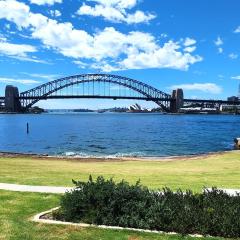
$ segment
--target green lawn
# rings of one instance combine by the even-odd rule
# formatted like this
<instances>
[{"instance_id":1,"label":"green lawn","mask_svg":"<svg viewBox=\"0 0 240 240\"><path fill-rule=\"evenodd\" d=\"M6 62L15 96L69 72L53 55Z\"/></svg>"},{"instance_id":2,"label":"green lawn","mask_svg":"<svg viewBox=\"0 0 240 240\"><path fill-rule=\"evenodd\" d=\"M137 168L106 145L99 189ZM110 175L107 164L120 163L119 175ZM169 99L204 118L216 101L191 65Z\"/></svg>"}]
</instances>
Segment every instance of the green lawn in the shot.
<instances>
[{"instance_id":1,"label":"green lawn","mask_svg":"<svg viewBox=\"0 0 240 240\"><path fill-rule=\"evenodd\" d=\"M215 186L229 188L240 188L240 152L235 151L224 154L201 157L198 159L191 159L161 162L159 161L147 161L91 162L81 162L66 160L61 160L21 158L0 158L0 182L5 183L10 183L42 185L71 186L71 179L82 180L86 180L91 173L94 176L102 175L107 178L112 176L117 181L123 179L133 183L140 178L143 184L155 189L167 186L174 189L181 188L185 189L189 188L195 191L201 191L203 186ZM8 240L36 239L101 239L105 240L116 239L127 239L131 240L146 239L182 239L182 236L174 236L154 234L143 234L131 232L83 228L38 224L30 221L30 217L39 212L47 210L58 205L59 200L59 196L49 194L23 193L18 193L6 191L0 191L0 239Z\"/></svg>"},{"instance_id":2,"label":"green lawn","mask_svg":"<svg viewBox=\"0 0 240 240\"><path fill-rule=\"evenodd\" d=\"M71 186L71 179L80 180L87 180L90 173L94 176L102 175L107 178L112 177L117 181L124 179L134 184L139 178L142 184L154 189L160 188L166 186L175 189L180 188L184 189L188 188L200 192L203 186L209 187L213 186L229 188L240 188L240 152L235 151L220 155L205 156L198 159L186 160L179 160L162 162L158 161L136 161L102 162L82 162L67 160L61 160L21 158L0 158L0 182L11 183L41 185Z\"/></svg>"}]
</instances>

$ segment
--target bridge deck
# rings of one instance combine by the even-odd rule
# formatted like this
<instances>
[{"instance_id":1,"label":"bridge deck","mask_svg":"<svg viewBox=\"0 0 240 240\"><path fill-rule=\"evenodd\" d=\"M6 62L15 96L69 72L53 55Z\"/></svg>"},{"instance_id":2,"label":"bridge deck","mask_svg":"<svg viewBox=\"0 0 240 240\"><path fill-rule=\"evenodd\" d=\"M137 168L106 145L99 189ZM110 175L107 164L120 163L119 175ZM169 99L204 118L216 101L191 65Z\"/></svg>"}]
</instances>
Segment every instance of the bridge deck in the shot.
<instances>
[{"instance_id":1,"label":"bridge deck","mask_svg":"<svg viewBox=\"0 0 240 240\"><path fill-rule=\"evenodd\" d=\"M57 96L52 95L54 96L48 96L36 97L32 96L24 97L19 97L19 99L24 100L39 99L37 100L57 99L74 99L72 98L79 99L89 98L98 99L114 99L112 100L120 99L137 100L156 101L174 101L174 99L170 98L151 98L136 96L138 97L124 96L110 96L90 95L65 95ZM240 105L240 101L231 101L223 100L195 99L184 99L184 102L193 103L197 103L224 104ZM0 101L4 101L5 99L5 97L0 97Z\"/></svg>"},{"instance_id":2,"label":"bridge deck","mask_svg":"<svg viewBox=\"0 0 240 240\"><path fill-rule=\"evenodd\" d=\"M171 101L174 99L164 98L151 98L136 96L109 96L91 95L65 95L57 96L52 95L54 96L50 96L32 97L33 96L27 97L20 97L18 98L22 100L35 99L41 100L54 99L81 99L85 98L102 99L114 99L112 100L120 99L137 100L155 101Z\"/></svg>"}]
</instances>

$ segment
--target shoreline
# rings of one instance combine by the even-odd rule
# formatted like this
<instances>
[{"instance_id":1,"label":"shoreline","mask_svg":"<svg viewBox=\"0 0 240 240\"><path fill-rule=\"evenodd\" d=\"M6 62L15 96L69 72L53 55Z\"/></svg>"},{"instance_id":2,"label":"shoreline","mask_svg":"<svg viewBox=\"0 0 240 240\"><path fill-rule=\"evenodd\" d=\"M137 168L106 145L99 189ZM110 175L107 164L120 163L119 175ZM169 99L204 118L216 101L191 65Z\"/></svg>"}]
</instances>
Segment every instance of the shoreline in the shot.
<instances>
[{"instance_id":1,"label":"shoreline","mask_svg":"<svg viewBox=\"0 0 240 240\"><path fill-rule=\"evenodd\" d=\"M196 160L204 158L218 156L233 152L240 152L239 150L231 150L227 151L211 152L207 153L190 155L167 156L158 156L150 157L152 156L134 157L94 157L88 156L90 157L68 156L56 156L44 154L23 153L9 152L0 152L0 158L24 158L31 159L33 158L45 160L58 160L69 161L90 162L111 162L132 161L142 161L163 162L179 161L192 160Z\"/></svg>"}]
</instances>

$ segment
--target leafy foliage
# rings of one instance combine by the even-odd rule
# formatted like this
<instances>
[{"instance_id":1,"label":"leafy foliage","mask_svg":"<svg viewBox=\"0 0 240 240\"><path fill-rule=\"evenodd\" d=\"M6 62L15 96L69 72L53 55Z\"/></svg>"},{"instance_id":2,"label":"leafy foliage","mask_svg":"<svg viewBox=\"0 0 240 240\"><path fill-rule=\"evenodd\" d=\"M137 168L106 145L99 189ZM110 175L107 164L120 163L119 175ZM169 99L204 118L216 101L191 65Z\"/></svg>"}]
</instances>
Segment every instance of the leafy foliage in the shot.
<instances>
[{"instance_id":1,"label":"leafy foliage","mask_svg":"<svg viewBox=\"0 0 240 240\"><path fill-rule=\"evenodd\" d=\"M82 222L101 225L107 225L165 231L170 232L174 231L183 234L197 233L205 235L228 237L240 237L240 195L236 196L230 196L220 190L214 188L210 191L206 190L201 194L194 194L190 191L184 192L180 190L176 192L166 188L158 192L154 192L145 187L141 186L139 180L135 185L131 185L127 182L123 181L116 183L112 179L106 180L102 177L98 177L95 182L90 175L88 182L73 181L76 186L74 190L65 194L61 199L61 207L58 211L54 213L54 217L65 221Z\"/></svg>"}]
</instances>

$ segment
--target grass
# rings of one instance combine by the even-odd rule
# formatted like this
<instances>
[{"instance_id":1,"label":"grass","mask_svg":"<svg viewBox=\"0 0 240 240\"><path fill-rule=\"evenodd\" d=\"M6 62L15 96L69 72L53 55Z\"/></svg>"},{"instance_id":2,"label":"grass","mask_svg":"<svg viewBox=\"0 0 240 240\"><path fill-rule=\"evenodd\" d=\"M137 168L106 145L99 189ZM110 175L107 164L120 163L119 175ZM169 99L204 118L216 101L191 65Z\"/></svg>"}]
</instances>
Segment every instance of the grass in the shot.
<instances>
[{"instance_id":1,"label":"grass","mask_svg":"<svg viewBox=\"0 0 240 240\"><path fill-rule=\"evenodd\" d=\"M134 161L110 162L81 162L66 160L54 160L34 158L0 158L0 182L7 183L11 183L39 185L72 186L71 179L82 180L87 180L91 173L94 177L102 175L106 178L113 177L116 181L124 179L134 184L140 178L143 185L155 189L167 186L173 189L181 188L184 189L191 189L195 191L201 191L203 186L215 186L227 188L240 188L240 152L236 151L218 155L204 156L197 159L178 160L162 162L158 161L142 161L138 162ZM0 240L43 239L87 239L120 240L162 239L166 240L179 239L183 238L180 236L174 236L154 234L144 234L125 231L119 231L90 228L81 228L65 226L46 225L34 223L30 221L30 217L37 213L56 207L59 203L59 196L51 194L23 193L18 193L6 191L0 191ZM189 237L184 237L187 239L194 239Z\"/></svg>"},{"instance_id":2,"label":"grass","mask_svg":"<svg viewBox=\"0 0 240 240\"><path fill-rule=\"evenodd\" d=\"M124 179L134 184L139 178L142 184L154 189L156 189L167 186L175 190L178 188L189 189L200 192L204 186L209 187L216 186L226 188L240 188L240 151L231 152L217 155L203 156L198 159L194 159L167 161L130 161L108 162L83 162L67 160L57 160L33 158L0 158L0 182L35 185L71 186L72 186L71 180L87 180L91 173L94 177L102 175L106 178L112 177L117 181Z\"/></svg>"},{"instance_id":3,"label":"grass","mask_svg":"<svg viewBox=\"0 0 240 240\"><path fill-rule=\"evenodd\" d=\"M34 214L47 210L58 205L59 197L60 196L48 194L26 193L20 193L4 191L0 191L0 239L3 240L65 240L101 240L140 240L144 239L151 240L179 240L184 238L182 236L176 235L151 234L126 231L110 230L106 230L94 228L82 228L70 226L56 225L49 225L31 222L30 219ZM194 240L198 238L184 237L185 240L190 239ZM212 240L219 239L221 238L205 238L204 240L210 239Z\"/></svg>"}]
</instances>

